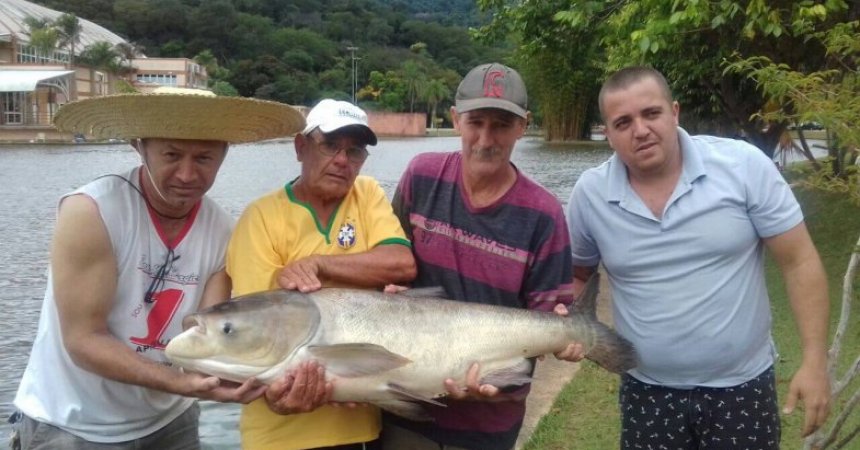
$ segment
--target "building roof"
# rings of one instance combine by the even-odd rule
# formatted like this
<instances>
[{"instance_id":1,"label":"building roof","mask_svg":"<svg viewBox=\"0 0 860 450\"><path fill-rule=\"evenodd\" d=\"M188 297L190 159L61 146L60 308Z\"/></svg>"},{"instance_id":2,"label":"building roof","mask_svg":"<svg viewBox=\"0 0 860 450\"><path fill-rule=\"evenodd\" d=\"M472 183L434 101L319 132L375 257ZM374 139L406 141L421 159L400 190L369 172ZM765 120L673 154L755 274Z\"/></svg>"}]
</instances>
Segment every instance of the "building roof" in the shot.
<instances>
[{"instance_id":1,"label":"building roof","mask_svg":"<svg viewBox=\"0 0 860 450\"><path fill-rule=\"evenodd\" d=\"M55 20L64 13L57 11L23 0L0 0L0 36L10 35L19 40L29 42L29 29L24 23L25 18L30 17L40 19ZM82 29L78 48L82 49L97 42L103 41L115 45L126 41L121 37L101 26L79 17L78 19L81 25Z\"/></svg>"}]
</instances>

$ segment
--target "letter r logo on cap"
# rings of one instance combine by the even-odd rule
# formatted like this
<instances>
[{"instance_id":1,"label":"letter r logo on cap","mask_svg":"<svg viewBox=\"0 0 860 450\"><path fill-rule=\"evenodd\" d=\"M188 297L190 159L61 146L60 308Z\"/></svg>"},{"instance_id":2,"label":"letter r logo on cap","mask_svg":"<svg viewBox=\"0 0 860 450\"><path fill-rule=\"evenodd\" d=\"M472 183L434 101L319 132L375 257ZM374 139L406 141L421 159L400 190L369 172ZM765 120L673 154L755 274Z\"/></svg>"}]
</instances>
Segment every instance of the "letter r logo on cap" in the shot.
<instances>
[{"instance_id":1,"label":"letter r logo on cap","mask_svg":"<svg viewBox=\"0 0 860 450\"><path fill-rule=\"evenodd\" d=\"M489 97L504 98L504 73L501 71L489 71L485 77L484 82L483 93L485 97Z\"/></svg>"}]
</instances>

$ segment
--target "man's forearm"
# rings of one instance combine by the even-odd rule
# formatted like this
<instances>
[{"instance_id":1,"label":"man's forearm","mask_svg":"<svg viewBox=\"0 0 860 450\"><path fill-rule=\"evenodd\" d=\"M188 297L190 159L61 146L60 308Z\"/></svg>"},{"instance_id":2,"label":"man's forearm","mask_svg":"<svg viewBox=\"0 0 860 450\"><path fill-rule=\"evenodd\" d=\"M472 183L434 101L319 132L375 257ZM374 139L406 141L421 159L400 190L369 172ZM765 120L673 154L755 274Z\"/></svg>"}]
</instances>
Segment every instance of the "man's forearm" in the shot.
<instances>
[{"instance_id":1,"label":"man's forearm","mask_svg":"<svg viewBox=\"0 0 860 450\"><path fill-rule=\"evenodd\" d=\"M366 287L379 287L389 284L407 283L413 280L416 275L416 266L410 248L399 244L380 245L369 251L357 254L330 256L319 256L320 274L322 278L352 285Z\"/></svg>"}]
</instances>

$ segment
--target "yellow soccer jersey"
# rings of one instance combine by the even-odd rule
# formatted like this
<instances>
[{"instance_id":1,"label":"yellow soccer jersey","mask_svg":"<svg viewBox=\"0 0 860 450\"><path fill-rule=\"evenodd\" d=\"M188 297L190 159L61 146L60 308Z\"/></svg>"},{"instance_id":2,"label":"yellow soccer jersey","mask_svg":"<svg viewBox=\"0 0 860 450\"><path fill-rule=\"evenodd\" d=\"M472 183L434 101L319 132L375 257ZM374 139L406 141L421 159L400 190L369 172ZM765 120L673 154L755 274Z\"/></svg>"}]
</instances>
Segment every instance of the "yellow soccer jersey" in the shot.
<instances>
[{"instance_id":1,"label":"yellow soccer jersey","mask_svg":"<svg viewBox=\"0 0 860 450\"><path fill-rule=\"evenodd\" d=\"M311 255L340 255L363 252L380 245L393 244L410 245L383 190L373 178L360 175L327 224L322 224L309 206L298 201L292 193L292 183L251 203L243 213L234 230L228 249L227 270L232 279L234 296L278 288L277 275L286 264ZM381 427L378 409L374 407L342 408L324 406L310 413L281 416L270 411L263 398L243 407L240 423L243 450L253 450L314 448L374 440L378 435Z\"/></svg>"}]
</instances>

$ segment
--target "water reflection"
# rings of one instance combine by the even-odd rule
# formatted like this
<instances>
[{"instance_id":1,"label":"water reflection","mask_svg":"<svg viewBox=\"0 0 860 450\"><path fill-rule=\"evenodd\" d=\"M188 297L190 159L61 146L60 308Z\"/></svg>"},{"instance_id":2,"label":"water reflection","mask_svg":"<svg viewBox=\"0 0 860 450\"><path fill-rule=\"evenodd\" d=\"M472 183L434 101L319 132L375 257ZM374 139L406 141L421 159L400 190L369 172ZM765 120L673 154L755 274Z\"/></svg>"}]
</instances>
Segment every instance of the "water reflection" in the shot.
<instances>
[{"instance_id":1,"label":"water reflection","mask_svg":"<svg viewBox=\"0 0 860 450\"><path fill-rule=\"evenodd\" d=\"M0 235L4 236L0 244L0 302L0 322L5 325L0 331L0 364L4 369L0 377L0 438L4 441L9 429L4 420L12 410L12 402L34 338L46 277L48 250L54 223L56 202L60 194L70 191L102 174L120 172L140 162L139 156L127 145L93 146L0 146ZM248 202L282 185L300 173L290 141L237 146L231 149L210 195L236 218ZM546 186L562 201L566 200L575 181L581 172L605 160L610 152L604 147L577 148L569 145L547 145L537 138L525 138L518 145L512 158L520 170ZM455 137L388 139L374 147L361 173L376 177L388 195L392 195L401 173L414 155L428 151L451 151L459 148L459 139ZM207 449L236 448L238 441L238 406L205 402L200 433Z\"/></svg>"}]
</instances>

